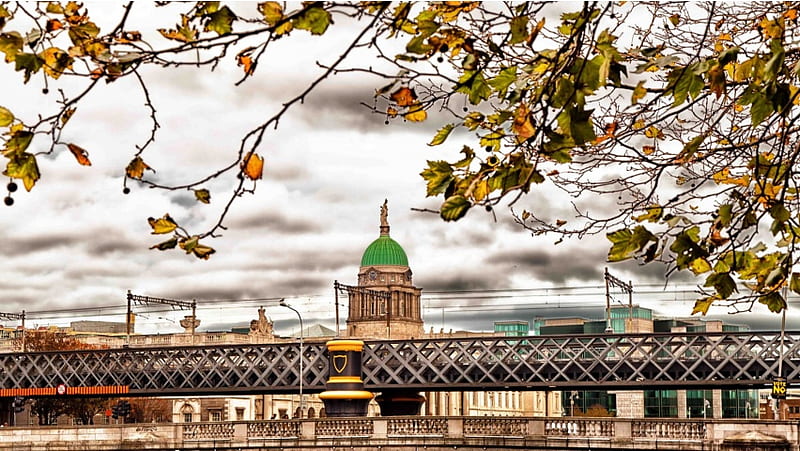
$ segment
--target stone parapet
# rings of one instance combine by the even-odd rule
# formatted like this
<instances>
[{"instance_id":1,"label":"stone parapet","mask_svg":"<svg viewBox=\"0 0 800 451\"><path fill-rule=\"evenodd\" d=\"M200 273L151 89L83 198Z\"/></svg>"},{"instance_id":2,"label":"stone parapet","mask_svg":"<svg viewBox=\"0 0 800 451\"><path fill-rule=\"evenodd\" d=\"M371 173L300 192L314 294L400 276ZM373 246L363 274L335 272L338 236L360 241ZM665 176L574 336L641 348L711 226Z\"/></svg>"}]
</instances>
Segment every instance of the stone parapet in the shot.
<instances>
[{"instance_id":1,"label":"stone parapet","mask_svg":"<svg viewBox=\"0 0 800 451\"><path fill-rule=\"evenodd\" d=\"M421 446L429 448L490 449L553 447L560 449L584 449L588 447L612 449L677 449L686 450L719 449L723 446L726 451L737 451L737 445L752 446L756 437L770 437L770 449L798 451L797 423L786 421L705 420L664 419L501 417L410 417L282 420L246 422L148 424L32 428L10 427L0 428L0 450L59 451L86 450L217 448L258 449L273 447L291 448L297 451L345 447L354 450L390 449L395 450L415 449ZM753 432L743 441L742 432Z\"/></svg>"}]
</instances>

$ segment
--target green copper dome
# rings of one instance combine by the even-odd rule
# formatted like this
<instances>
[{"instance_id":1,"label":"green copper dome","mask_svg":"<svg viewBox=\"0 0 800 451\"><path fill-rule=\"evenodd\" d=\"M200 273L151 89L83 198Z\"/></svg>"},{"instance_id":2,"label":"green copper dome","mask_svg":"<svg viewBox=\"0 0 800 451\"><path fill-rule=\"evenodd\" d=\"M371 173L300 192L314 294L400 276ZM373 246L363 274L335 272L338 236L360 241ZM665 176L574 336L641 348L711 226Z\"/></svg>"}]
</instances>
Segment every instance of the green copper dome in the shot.
<instances>
[{"instance_id":1,"label":"green copper dome","mask_svg":"<svg viewBox=\"0 0 800 451\"><path fill-rule=\"evenodd\" d=\"M379 238L374 241L367 247L362 256L361 263L361 267L370 266L388 265L399 266L408 266L408 259L406 253L400 245L386 234L382 234Z\"/></svg>"}]
</instances>

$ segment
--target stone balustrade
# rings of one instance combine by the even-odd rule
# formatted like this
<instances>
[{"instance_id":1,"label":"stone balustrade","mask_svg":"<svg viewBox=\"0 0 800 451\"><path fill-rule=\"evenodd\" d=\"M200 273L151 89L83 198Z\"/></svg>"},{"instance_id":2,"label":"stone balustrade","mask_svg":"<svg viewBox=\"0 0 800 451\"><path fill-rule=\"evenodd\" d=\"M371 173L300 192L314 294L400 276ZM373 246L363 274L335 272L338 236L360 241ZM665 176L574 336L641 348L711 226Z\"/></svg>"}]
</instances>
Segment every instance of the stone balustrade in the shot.
<instances>
[{"instance_id":1,"label":"stone balustrade","mask_svg":"<svg viewBox=\"0 0 800 451\"><path fill-rule=\"evenodd\" d=\"M784 438L785 445L774 449L799 451L800 427L796 422L782 421L700 419L694 420L672 419L472 417L372 417L368 418L331 418L296 420L274 420L251 422L176 423L31 428L15 427L0 428L0 450L61 451L85 449L101 450L124 449L189 448L193 449L231 447L242 449L275 447L290 448L298 451L342 447L358 450L431 448L491 449L553 447L560 449L593 447L615 449L679 449L684 450L723 449L727 450L750 449L727 443L726 439L748 431L763 437L769 436Z\"/></svg>"}]
</instances>

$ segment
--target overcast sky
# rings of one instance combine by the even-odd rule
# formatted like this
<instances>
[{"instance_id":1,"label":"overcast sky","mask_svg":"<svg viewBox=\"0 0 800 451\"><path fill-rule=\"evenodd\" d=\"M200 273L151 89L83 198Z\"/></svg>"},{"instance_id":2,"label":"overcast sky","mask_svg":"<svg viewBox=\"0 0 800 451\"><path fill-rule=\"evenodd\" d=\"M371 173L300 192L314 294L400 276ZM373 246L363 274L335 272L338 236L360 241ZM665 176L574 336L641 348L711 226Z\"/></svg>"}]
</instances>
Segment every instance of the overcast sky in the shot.
<instances>
[{"instance_id":1,"label":"overcast sky","mask_svg":"<svg viewBox=\"0 0 800 451\"><path fill-rule=\"evenodd\" d=\"M294 314L277 306L275 300L284 297L304 314L305 321L333 324L333 281L355 285L362 251L379 235L379 206L388 198L391 236L406 249L416 285L422 288L427 327L491 329L493 319L531 319L535 316L604 315L603 268L635 286L634 301L663 315L689 316L693 302L690 284L664 290L664 267L605 263L608 243L603 235L554 245L558 237L534 237L514 224L507 208L496 208L496 217L477 208L457 223L443 223L437 215L415 212L412 208L437 209L441 199L425 199L425 183L419 175L427 160L454 157L466 136L455 135L445 147L426 146L440 124L435 113L423 125L396 121L389 125L361 103L371 104L374 90L386 83L376 78L345 74L322 84L303 104L293 107L275 130L269 130L258 152L265 157L265 171L256 193L239 199L230 211L224 236L208 243L218 252L205 262L177 251L163 252L147 249L164 238L151 235L146 218L167 214L197 231L214 222L234 181L227 177L210 183L211 205L197 204L191 192L153 191L132 183L130 195L122 194L123 169L150 131L149 112L134 77L101 86L80 105L62 139L87 149L93 166L81 167L63 146L52 156L40 158L41 179L31 192L17 191L13 207L1 206L0 312L29 312L29 325L63 324L82 319L124 320L125 293L198 301L203 329L215 330L248 324L262 304L283 334L296 327ZM279 41L252 79L237 87L241 71L230 54L217 69L143 70L160 125L155 143L143 156L161 182L178 184L197 179L234 158L243 134L267 119L321 72L314 62L330 63L339 55L350 30L333 28L324 38L293 37ZM43 95L40 75L23 88L20 74L4 63L0 67L0 104L30 123L37 113L53 113L59 87L72 96L78 84L66 79L50 86L49 94ZM570 209L545 182L514 206L568 219ZM153 15L149 5L137 3L128 22L142 30L173 27L178 15ZM182 312L142 312L139 320L146 331L175 332ZM106 31L122 9L117 4L102 6L89 3L91 17ZM52 316L41 312L81 308L80 312ZM364 55L355 55L367 64L378 64ZM776 315L762 323L780 325ZM40 151L46 144L38 137L34 145ZM745 316L725 319L742 324ZM167 44L157 36L153 45ZM609 200L597 199L599 209ZM614 299L628 300L618 292Z\"/></svg>"}]
</instances>

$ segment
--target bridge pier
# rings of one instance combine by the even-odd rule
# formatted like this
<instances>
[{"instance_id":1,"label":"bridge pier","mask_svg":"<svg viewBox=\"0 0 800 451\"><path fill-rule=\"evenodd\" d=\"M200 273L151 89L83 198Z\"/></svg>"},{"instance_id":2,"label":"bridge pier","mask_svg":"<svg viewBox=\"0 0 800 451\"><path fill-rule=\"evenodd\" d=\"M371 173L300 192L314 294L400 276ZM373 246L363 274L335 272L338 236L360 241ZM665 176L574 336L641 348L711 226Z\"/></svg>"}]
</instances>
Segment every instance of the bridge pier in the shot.
<instances>
[{"instance_id":1,"label":"bridge pier","mask_svg":"<svg viewBox=\"0 0 800 451\"><path fill-rule=\"evenodd\" d=\"M368 406L374 395L370 392L363 390L361 359L364 342L359 340L330 340L326 345L329 352L329 376L326 386L327 390L319 394L319 398L324 402L327 417L344 417L367 416Z\"/></svg>"}]
</instances>

